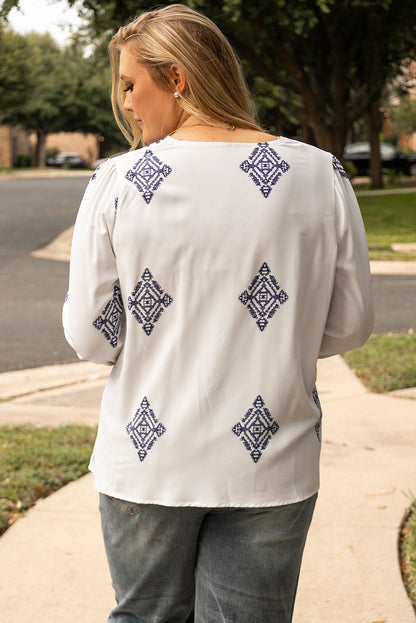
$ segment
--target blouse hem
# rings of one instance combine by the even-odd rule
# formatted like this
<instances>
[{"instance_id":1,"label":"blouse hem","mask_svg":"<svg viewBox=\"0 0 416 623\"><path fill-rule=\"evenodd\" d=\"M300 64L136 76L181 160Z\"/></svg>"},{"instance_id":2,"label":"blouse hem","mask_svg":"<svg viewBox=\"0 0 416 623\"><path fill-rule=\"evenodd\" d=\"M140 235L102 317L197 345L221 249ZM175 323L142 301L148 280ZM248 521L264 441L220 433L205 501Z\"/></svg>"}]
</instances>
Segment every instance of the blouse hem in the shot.
<instances>
[{"instance_id":1,"label":"blouse hem","mask_svg":"<svg viewBox=\"0 0 416 623\"><path fill-rule=\"evenodd\" d=\"M133 500L133 496L127 498L116 492L108 488L97 485L94 481L94 489L99 493L111 497L122 499L127 502L146 505L153 505L177 508L183 507L187 508L272 508L278 506L283 506L300 502L310 498L319 491L319 487L313 487L311 491L295 497L282 500L275 500L265 503L256 503L252 502L240 503L223 503L213 502L208 500L202 501L177 502L159 499L152 497L138 497Z\"/></svg>"}]
</instances>

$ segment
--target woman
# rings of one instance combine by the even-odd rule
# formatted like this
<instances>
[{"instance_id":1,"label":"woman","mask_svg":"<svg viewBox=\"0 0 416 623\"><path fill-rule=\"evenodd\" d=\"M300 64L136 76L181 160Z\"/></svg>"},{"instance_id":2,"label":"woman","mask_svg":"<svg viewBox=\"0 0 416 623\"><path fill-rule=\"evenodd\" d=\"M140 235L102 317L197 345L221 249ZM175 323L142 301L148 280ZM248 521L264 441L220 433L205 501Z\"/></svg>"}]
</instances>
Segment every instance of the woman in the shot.
<instances>
[{"instance_id":1,"label":"woman","mask_svg":"<svg viewBox=\"0 0 416 623\"><path fill-rule=\"evenodd\" d=\"M66 337L81 358L114 366L103 396L97 439L90 465L98 489L104 537L117 603L108 620L115 623L139 622L258 623L291 621L303 549L319 486L318 468L321 439L321 410L315 384L317 359L361 346L372 330L371 288L366 241L359 209L343 168L332 155L296 141L267 134L258 124L239 64L227 40L210 20L182 5L174 5L144 14L117 32L109 46L113 72L113 105L116 119L133 146L130 152L107 161L94 173L81 204L73 238L69 290L63 313Z\"/></svg>"}]
</instances>

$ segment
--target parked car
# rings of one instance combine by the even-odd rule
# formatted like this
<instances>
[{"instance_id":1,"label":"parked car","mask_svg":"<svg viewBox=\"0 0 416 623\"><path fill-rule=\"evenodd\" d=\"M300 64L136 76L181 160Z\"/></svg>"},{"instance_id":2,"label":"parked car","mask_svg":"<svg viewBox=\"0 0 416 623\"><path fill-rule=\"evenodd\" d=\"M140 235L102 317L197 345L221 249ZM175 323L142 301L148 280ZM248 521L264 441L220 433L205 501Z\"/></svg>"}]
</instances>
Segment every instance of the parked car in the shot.
<instances>
[{"instance_id":1,"label":"parked car","mask_svg":"<svg viewBox=\"0 0 416 623\"><path fill-rule=\"evenodd\" d=\"M416 154L406 154L401 152L391 145L384 143L380 143L380 151L383 170L393 169L398 173L409 175L416 176ZM344 149L343 157L344 161L352 163L357 171L357 175L368 175L370 167L370 158L371 150L368 142L361 142L347 145Z\"/></svg>"},{"instance_id":2,"label":"parked car","mask_svg":"<svg viewBox=\"0 0 416 623\"><path fill-rule=\"evenodd\" d=\"M77 153L73 152L60 152L55 155L48 158L46 162L48 166L58 167L63 168L86 168L87 164L83 158Z\"/></svg>"}]
</instances>

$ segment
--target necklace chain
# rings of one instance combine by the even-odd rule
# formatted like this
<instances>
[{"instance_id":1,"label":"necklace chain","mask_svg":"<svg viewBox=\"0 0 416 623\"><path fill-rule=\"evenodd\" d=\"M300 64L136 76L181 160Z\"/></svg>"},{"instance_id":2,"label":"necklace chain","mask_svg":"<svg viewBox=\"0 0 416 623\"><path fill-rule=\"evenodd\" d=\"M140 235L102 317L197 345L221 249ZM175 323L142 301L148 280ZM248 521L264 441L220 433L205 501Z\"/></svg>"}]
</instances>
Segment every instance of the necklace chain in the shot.
<instances>
[{"instance_id":1,"label":"necklace chain","mask_svg":"<svg viewBox=\"0 0 416 623\"><path fill-rule=\"evenodd\" d=\"M216 126L211 124L205 123L198 123L186 125L186 124L187 123L183 124L179 127L169 134L169 136L171 136L177 132L182 129L190 128L199 126L202 127L210 127L217 128L221 129L220 126ZM229 123L226 124L226 129L229 131L234 131L236 128L233 124Z\"/></svg>"}]
</instances>

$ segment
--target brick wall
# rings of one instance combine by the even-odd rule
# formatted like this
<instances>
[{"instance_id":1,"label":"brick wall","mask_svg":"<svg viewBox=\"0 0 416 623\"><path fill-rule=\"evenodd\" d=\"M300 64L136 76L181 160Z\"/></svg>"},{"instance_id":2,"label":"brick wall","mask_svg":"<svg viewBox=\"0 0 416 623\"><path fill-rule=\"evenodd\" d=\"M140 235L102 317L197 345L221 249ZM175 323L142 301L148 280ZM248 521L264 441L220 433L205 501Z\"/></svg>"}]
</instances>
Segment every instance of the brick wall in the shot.
<instances>
[{"instance_id":1,"label":"brick wall","mask_svg":"<svg viewBox=\"0 0 416 623\"><path fill-rule=\"evenodd\" d=\"M0 126L0 168L8 168L12 167L12 145L11 128L7 126Z\"/></svg>"},{"instance_id":2,"label":"brick wall","mask_svg":"<svg viewBox=\"0 0 416 623\"><path fill-rule=\"evenodd\" d=\"M97 139L93 134L71 133L60 133L56 134L51 134L47 136L46 149L56 149L60 152L75 152L79 154L91 165L98 157L99 149Z\"/></svg>"}]
</instances>

